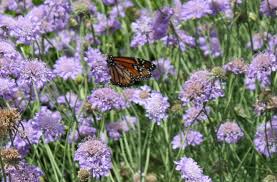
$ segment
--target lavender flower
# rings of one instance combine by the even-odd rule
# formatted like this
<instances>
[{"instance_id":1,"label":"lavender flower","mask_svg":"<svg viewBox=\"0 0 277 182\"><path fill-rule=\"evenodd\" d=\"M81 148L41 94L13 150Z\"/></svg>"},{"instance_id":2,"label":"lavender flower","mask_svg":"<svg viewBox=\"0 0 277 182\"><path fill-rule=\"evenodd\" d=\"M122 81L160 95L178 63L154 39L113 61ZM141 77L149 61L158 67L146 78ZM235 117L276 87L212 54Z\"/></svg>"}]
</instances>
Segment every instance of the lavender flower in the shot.
<instances>
[{"instance_id":1,"label":"lavender flower","mask_svg":"<svg viewBox=\"0 0 277 182\"><path fill-rule=\"evenodd\" d=\"M195 181L207 182L211 182L211 179L207 176L203 175L203 171L199 166L192 158L184 157L180 159L182 160L176 161L175 162L176 166L176 170L180 172L181 173L181 177L187 181L191 181L191 182Z\"/></svg>"},{"instance_id":2,"label":"lavender flower","mask_svg":"<svg viewBox=\"0 0 277 182\"><path fill-rule=\"evenodd\" d=\"M35 116L33 120L34 125L34 129L43 131L44 141L47 143L57 141L64 133L64 127L61 122L61 116L59 112L53 112L49 110L45 107L41 107L41 109Z\"/></svg>"},{"instance_id":3,"label":"lavender flower","mask_svg":"<svg viewBox=\"0 0 277 182\"><path fill-rule=\"evenodd\" d=\"M115 109L119 110L120 109L124 109L126 106L125 99L119 94L110 88L101 88L94 90L90 96L88 98L88 102L91 104L92 108L102 112L111 111L109 110Z\"/></svg>"},{"instance_id":4,"label":"lavender flower","mask_svg":"<svg viewBox=\"0 0 277 182\"><path fill-rule=\"evenodd\" d=\"M8 165L6 170L4 171L7 173L8 181L19 182L40 182L40 177L43 176L43 172L38 167L28 164L25 162L20 162L20 163L14 166L10 165Z\"/></svg>"},{"instance_id":5,"label":"lavender flower","mask_svg":"<svg viewBox=\"0 0 277 182\"><path fill-rule=\"evenodd\" d=\"M200 145L203 141L203 136L200 132L191 130L187 130L189 131L182 132L174 136L172 143L172 148L175 149L179 148L184 149L188 146L193 146Z\"/></svg>"},{"instance_id":6,"label":"lavender flower","mask_svg":"<svg viewBox=\"0 0 277 182\"><path fill-rule=\"evenodd\" d=\"M7 78L1 78L0 76L0 98L9 99L13 98L15 96L18 89L16 85L14 80Z\"/></svg>"},{"instance_id":7,"label":"lavender flower","mask_svg":"<svg viewBox=\"0 0 277 182\"><path fill-rule=\"evenodd\" d=\"M185 82L181 91L180 92L179 96L180 98L183 102L185 104L191 103L197 106L200 106L204 103L210 100L213 100L224 95L224 91L223 90L220 82L214 78L213 77L211 73L205 70L201 70L192 74L189 79Z\"/></svg>"},{"instance_id":8,"label":"lavender flower","mask_svg":"<svg viewBox=\"0 0 277 182\"><path fill-rule=\"evenodd\" d=\"M110 33L115 31L121 28L121 24L116 18L118 17L114 16L111 16L107 17L106 15L101 13L97 13L96 20L97 18L97 23L95 24L94 25L95 32L100 35L104 34L105 33Z\"/></svg>"},{"instance_id":9,"label":"lavender flower","mask_svg":"<svg viewBox=\"0 0 277 182\"><path fill-rule=\"evenodd\" d=\"M209 37L209 39L204 38L206 37L200 37L199 40L200 48L203 52L205 56L211 55L209 56L216 58L214 57L219 57L222 53L219 40L216 34L214 33Z\"/></svg>"},{"instance_id":10,"label":"lavender flower","mask_svg":"<svg viewBox=\"0 0 277 182\"><path fill-rule=\"evenodd\" d=\"M202 121L207 120L207 116L204 112L202 107L190 107L183 116L184 125L185 127L189 127L195 123ZM209 111L209 108L206 108L207 112Z\"/></svg>"},{"instance_id":11,"label":"lavender flower","mask_svg":"<svg viewBox=\"0 0 277 182\"><path fill-rule=\"evenodd\" d=\"M57 99L57 103L59 104L63 104L67 105L71 108L75 110L77 112L81 108L82 102L75 93L71 92L67 92L69 93L65 93L67 94L63 96L59 96Z\"/></svg>"},{"instance_id":12,"label":"lavender flower","mask_svg":"<svg viewBox=\"0 0 277 182\"><path fill-rule=\"evenodd\" d=\"M253 90L256 88L255 81L258 80L263 88L269 86L270 82L270 76L272 72L277 70L277 63L276 56L273 54L269 52L263 52L265 53L260 53L255 56L252 61L248 68L246 75L245 83L248 89Z\"/></svg>"},{"instance_id":13,"label":"lavender flower","mask_svg":"<svg viewBox=\"0 0 277 182\"><path fill-rule=\"evenodd\" d=\"M167 97L163 97L160 93L156 92L155 93L151 93L149 98L146 100L146 104L144 105L146 112L146 116L151 120L159 125L161 125L160 124L162 120L167 118L167 114L166 112L170 105L169 104L168 99Z\"/></svg>"},{"instance_id":14,"label":"lavender flower","mask_svg":"<svg viewBox=\"0 0 277 182\"><path fill-rule=\"evenodd\" d=\"M247 69L247 65L245 64L243 59L241 58L236 58L234 59L225 65L224 66L225 71L228 71L233 73L237 75L238 74L243 74L245 73Z\"/></svg>"},{"instance_id":15,"label":"lavender flower","mask_svg":"<svg viewBox=\"0 0 277 182\"><path fill-rule=\"evenodd\" d=\"M59 58L54 66L54 70L53 72L58 76L62 77L64 80L71 79L75 80L77 77L78 76L82 74L82 66L79 60L75 58L71 57L72 58L64 56L63 56Z\"/></svg>"},{"instance_id":16,"label":"lavender flower","mask_svg":"<svg viewBox=\"0 0 277 182\"><path fill-rule=\"evenodd\" d=\"M156 66L156 69L154 70L152 74L154 78L158 80L159 79L161 78L159 77L163 77L163 79L167 79L169 75L175 76L176 75L176 71L174 67L171 63L170 60L166 59L162 59L162 58L155 61L154 62Z\"/></svg>"},{"instance_id":17,"label":"lavender flower","mask_svg":"<svg viewBox=\"0 0 277 182\"><path fill-rule=\"evenodd\" d=\"M6 1L1 1L0 6L0 12L3 13L5 12L5 10L11 11L15 11L15 12L20 14L21 13L22 13L27 10L31 9L33 6L32 0L24 0L26 1L18 0L4 0Z\"/></svg>"},{"instance_id":18,"label":"lavender flower","mask_svg":"<svg viewBox=\"0 0 277 182\"><path fill-rule=\"evenodd\" d=\"M173 14L173 10L170 8L164 8L164 9L157 11L156 16L153 23L153 39L156 40L160 39L165 36L166 36L169 25L169 21L171 17Z\"/></svg>"},{"instance_id":19,"label":"lavender flower","mask_svg":"<svg viewBox=\"0 0 277 182\"><path fill-rule=\"evenodd\" d=\"M265 15L270 16L276 17L274 16L276 16L277 6L277 1L275 0L263 0L260 5L260 12Z\"/></svg>"},{"instance_id":20,"label":"lavender flower","mask_svg":"<svg viewBox=\"0 0 277 182\"><path fill-rule=\"evenodd\" d=\"M136 96L136 91L137 93L139 89L131 88L127 88L125 89L124 89L122 94L124 97L127 103L128 104L129 104L134 100Z\"/></svg>"},{"instance_id":21,"label":"lavender flower","mask_svg":"<svg viewBox=\"0 0 277 182\"><path fill-rule=\"evenodd\" d=\"M142 106L145 106L146 104L147 99L150 98L152 90L151 89L149 86L145 85L145 86L140 87L140 89L135 89L134 93L131 99L131 101Z\"/></svg>"},{"instance_id":22,"label":"lavender flower","mask_svg":"<svg viewBox=\"0 0 277 182\"><path fill-rule=\"evenodd\" d=\"M98 179L103 176L108 176L109 172L112 167L111 155L111 151L106 144L99 140L91 138L88 139L88 140L84 142L79 144L77 151L76 151L74 156L74 160L79 162L80 168L90 171L91 176L96 177L94 178Z\"/></svg>"},{"instance_id":23,"label":"lavender flower","mask_svg":"<svg viewBox=\"0 0 277 182\"><path fill-rule=\"evenodd\" d=\"M106 5L111 6L109 5L114 5L116 2L116 0L102 0L102 2Z\"/></svg>"},{"instance_id":24,"label":"lavender flower","mask_svg":"<svg viewBox=\"0 0 277 182\"><path fill-rule=\"evenodd\" d=\"M216 13L223 12L227 17L231 18L233 15L232 9L231 2L230 0L209 0L210 7L213 12L213 14L218 14Z\"/></svg>"},{"instance_id":25,"label":"lavender flower","mask_svg":"<svg viewBox=\"0 0 277 182\"><path fill-rule=\"evenodd\" d=\"M253 45L253 50L258 50L262 48L263 47L268 35L268 33L266 32L262 32L254 34L252 39ZM251 42L248 42L247 45L248 48L251 48Z\"/></svg>"},{"instance_id":26,"label":"lavender flower","mask_svg":"<svg viewBox=\"0 0 277 182\"><path fill-rule=\"evenodd\" d=\"M270 157L272 154L277 153L277 146L276 142L277 138L277 117L276 115L272 117L271 121L261 124L257 127L257 129L254 141L255 146L257 151L264 155L268 157Z\"/></svg>"},{"instance_id":27,"label":"lavender flower","mask_svg":"<svg viewBox=\"0 0 277 182\"><path fill-rule=\"evenodd\" d=\"M270 36L269 41L268 45L269 43L269 50L274 53L277 54L277 33L276 35Z\"/></svg>"},{"instance_id":28,"label":"lavender flower","mask_svg":"<svg viewBox=\"0 0 277 182\"><path fill-rule=\"evenodd\" d=\"M108 83L111 77L110 76L108 66L106 60L107 58L97 49L89 48L87 52L85 52L85 60L88 64L90 67L90 76L94 77L96 83Z\"/></svg>"},{"instance_id":29,"label":"lavender flower","mask_svg":"<svg viewBox=\"0 0 277 182\"><path fill-rule=\"evenodd\" d=\"M208 2L209 1L201 0L191 0L182 5L180 17L180 19L184 21L192 19L198 19L203 17L212 13L212 9L211 11L210 6Z\"/></svg>"},{"instance_id":30,"label":"lavender flower","mask_svg":"<svg viewBox=\"0 0 277 182\"><path fill-rule=\"evenodd\" d=\"M226 143L233 144L238 142L244 135L243 131L241 129L237 123L236 122L232 122L228 121L220 125L220 126L217 132L217 139L220 141L225 141Z\"/></svg>"},{"instance_id":31,"label":"lavender flower","mask_svg":"<svg viewBox=\"0 0 277 182\"><path fill-rule=\"evenodd\" d=\"M9 77L17 78L21 75L20 74L23 64L24 66L24 61L20 59L2 58L0 58L0 75L5 78L11 76Z\"/></svg>"},{"instance_id":32,"label":"lavender flower","mask_svg":"<svg viewBox=\"0 0 277 182\"><path fill-rule=\"evenodd\" d=\"M10 42L7 40L1 40L0 38L0 48L1 58L8 58L14 60L14 61L18 59L22 59L21 55L16 51L15 45L11 42ZM0 18L1 20L1 16Z\"/></svg>"}]
</instances>

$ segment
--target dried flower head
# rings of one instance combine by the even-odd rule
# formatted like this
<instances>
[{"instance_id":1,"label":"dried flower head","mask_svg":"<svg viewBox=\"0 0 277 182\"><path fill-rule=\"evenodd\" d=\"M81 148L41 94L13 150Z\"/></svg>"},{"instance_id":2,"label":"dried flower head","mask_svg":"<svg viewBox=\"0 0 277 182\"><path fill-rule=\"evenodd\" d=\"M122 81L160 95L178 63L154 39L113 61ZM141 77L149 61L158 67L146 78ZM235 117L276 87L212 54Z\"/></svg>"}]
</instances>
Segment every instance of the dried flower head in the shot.
<instances>
[{"instance_id":1,"label":"dried flower head","mask_svg":"<svg viewBox=\"0 0 277 182\"><path fill-rule=\"evenodd\" d=\"M88 181L90 176L90 172L88 170L84 169L80 169L78 172L78 178L79 178L81 182L87 182Z\"/></svg>"},{"instance_id":2,"label":"dried flower head","mask_svg":"<svg viewBox=\"0 0 277 182\"><path fill-rule=\"evenodd\" d=\"M20 119L20 114L17 110L12 108L13 109L0 109L0 137L5 137L8 133L11 130L15 127L17 123Z\"/></svg>"},{"instance_id":3,"label":"dried flower head","mask_svg":"<svg viewBox=\"0 0 277 182\"><path fill-rule=\"evenodd\" d=\"M247 65L245 64L243 59L241 58L235 58L225 65L224 64L224 69L229 72L231 72L235 74L241 74L245 73L247 69Z\"/></svg>"},{"instance_id":4,"label":"dried flower head","mask_svg":"<svg viewBox=\"0 0 277 182\"><path fill-rule=\"evenodd\" d=\"M1 157L4 163L8 165L13 165L18 163L20 159L21 156L20 155L17 149L11 148L7 148L5 149L1 149L0 152Z\"/></svg>"}]
</instances>

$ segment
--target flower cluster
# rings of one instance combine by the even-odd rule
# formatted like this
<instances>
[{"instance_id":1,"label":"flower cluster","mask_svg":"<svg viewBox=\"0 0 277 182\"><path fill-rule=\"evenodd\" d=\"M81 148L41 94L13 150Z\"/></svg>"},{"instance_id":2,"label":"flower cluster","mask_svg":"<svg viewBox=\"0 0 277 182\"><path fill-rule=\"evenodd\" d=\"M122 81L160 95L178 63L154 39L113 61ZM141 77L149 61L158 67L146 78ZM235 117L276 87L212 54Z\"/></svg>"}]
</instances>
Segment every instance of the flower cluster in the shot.
<instances>
[{"instance_id":1,"label":"flower cluster","mask_svg":"<svg viewBox=\"0 0 277 182\"><path fill-rule=\"evenodd\" d=\"M217 139L220 141L224 141L229 144L236 143L244 136L244 134L239 126L236 122L232 122L228 121L220 125L220 126L217 132Z\"/></svg>"},{"instance_id":2,"label":"flower cluster","mask_svg":"<svg viewBox=\"0 0 277 182\"><path fill-rule=\"evenodd\" d=\"M200 132L191 130L189 130L178 134L175 136L174 137L171 143L172 143L172 148L175 149L179 148L184 149L188 146L193 146L200 145L203 141L203 136Z\"/></svg>"}]
</instances>

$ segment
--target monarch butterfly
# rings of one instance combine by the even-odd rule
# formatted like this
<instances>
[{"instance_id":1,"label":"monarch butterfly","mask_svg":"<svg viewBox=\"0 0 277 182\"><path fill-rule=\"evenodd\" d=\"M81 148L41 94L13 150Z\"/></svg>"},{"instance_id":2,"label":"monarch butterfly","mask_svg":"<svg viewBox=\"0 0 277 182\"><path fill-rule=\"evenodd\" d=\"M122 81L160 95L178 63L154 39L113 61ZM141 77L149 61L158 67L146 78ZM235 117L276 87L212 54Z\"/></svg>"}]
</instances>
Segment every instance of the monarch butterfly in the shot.
<instances>
[{"instance_id":1,"label":"monarch butterfly","mask_svg":"<svg viewBox=\"0 0 277 182\"><path fill-rule=\"evenodd\" d=\"M140 81L147 79L151 77L151 71L152 71L157 67L149 61L140 58L124 57L118 57L108 56L107 62L109 69L109 70L111 77L111 82L115 85L126 87L131 85L135 82Z\"/></svg>"}]
</instances>

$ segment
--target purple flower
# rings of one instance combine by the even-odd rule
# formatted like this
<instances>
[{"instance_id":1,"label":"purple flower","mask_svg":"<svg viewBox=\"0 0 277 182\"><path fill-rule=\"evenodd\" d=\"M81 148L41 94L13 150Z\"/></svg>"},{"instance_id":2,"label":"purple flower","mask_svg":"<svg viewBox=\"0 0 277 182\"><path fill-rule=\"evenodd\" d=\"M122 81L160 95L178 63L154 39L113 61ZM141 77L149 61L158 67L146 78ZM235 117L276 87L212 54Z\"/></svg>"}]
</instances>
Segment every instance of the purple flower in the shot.
<instances>
[{"instance_id":1,"label":"purple flower","mask_svg":"<svg viewBox=\"0 0 277 182\"><path fill-rule=\"evenodd\" d=\"M109 16L112 17L124 17L126 16L125 12L127 8L129 8L133 6L133 3L129 0L125 0L120 2L117 0L117 5L112 7L111 11L109 12Z\"/></svg>"},{"instance_id":2,"label":"purple flower","mask_svg":"<svg viewBox=\"0 0 277 182\"><path fill-rule=\"evenodd\" d=\"M21 161L20 163L14 166L12 165L8 165L6 170L5 171L7 174L8 181L17 182L40 182L40 177L43 176L43 173L40 168L37 167L26 163Z\"/></svg>"},{"instance_id":3,"label":"purple flower","mask_svg":"<svg viewBox=\"0 0 277 182\"><path fill-rule=\"evenodd\" d=\"M136 92L140 89L130 88L125 88L123 91L122 95L123 95L127 103L128 104L132 102L135 98L136 96Z\"/></svg>"},{"instance_id":4,"label":"purple flower","mask_svg":"<svg viewBox=\"0 0 277 182\"><path fill-rule=\"evenodd\" d=\"M205 113L204 112L202 107L190 107L183 116L184 125L185 127L189 127L195 123L202 121L207 120L207 117ZM207 112L209 111L209 108L206 108Z\"/></svg>"},{"instance_id":5,"label":"purple flower","mask_svg":"<svg viewBox=\"0 0 277 182\"><path fill-rule=\"evenodd\" d=\"M13 98L15 96L18 89L14 80L7 78L1 78L0 76L0 98L9 99Z\"/></svg>"},{"instance_id":6,"label":"purple flower","mask_svg":"<svg viewBox=\"0 0 277 182\"><path fill-rule=\"evenodd\" d=\"M211 73L205 70L201 70L193 73L190 77L183 85L183 87L179 95L180 98L183 102L185 104L191 103L195 105L201 106L207 101L216 99L216 98L224 96L224 91L222 87L220 82L214 78L213 77Z\"/></svg>"},{"instance_id":7,"label":"purple flower","mask_svg":"<svg viewBox=\"0 0 277 182\"><path fill-rule=\"evenodd\" d=\"M233 15L232 9L231 2L230 0L209 0L210 7L213 12L213 14L218 14L216 13L223 12L227 17L231 18Z\"/></svg>"},{"instance_id":8,"label":"purple flower","mask_svg":"<svg viewBox=\"0 0 277 182\"><path fill-rule=\"evenodd\" d=\"M220 56L222 53L219 40L216 34L212 34L207 40L205 37L200 37L199 40L200 48L203 52L205 56L211 55L210 56L215 58L216 57Z\"/></svg>"},{"instance_id":9,"label":"purple flower","mask_svg":"<svg viewBox=\"0 0 277 182\"><path fill-rule=\"evenodd\" d=\"M14 58L16 59L6 58L0 58L0 75L5 78L11 76L9 77L17 78L21 75L20 74L23 64L24 66L24 61L20 59Z\"/></svg>"},{"instance_id":10,"label":"purple flower","mask_svg":"<svg viewBox=\"0 0 277 182\"><path fill-rule=\"evenodd\" d=\"M24 12L24 11L32 8L33 6L32 0L24 0L26 1L18 0L4 0L6 1L1 1L0 8L0 12L3 13L6 11L4 10L13 11L14 11L19 14Z\"/></svg>"},{"instance_id":11,"label":"purple flower","mask_svg":"<svg viewBox=\"0 0 277 182\"><path fill-rule=\"evenodd\" d=\"M114 5L115 4L117 0L102 0L102 2L106 5L111 6L109 5Z\"/></svg>"},{"instance_id":12,"label":"purple flower","mask_svg":"<svg viewBox=\"0 0 277 182\"><path fill-rule=\"evenodd\" d=\"M161 93L155 92L153 93L151 93L149 98L146 99L146 102L144 106L146 111L146 116L152 121L160 125L160 124L162 120L167 118L167 114L166 112L170 105L169 106L168 98L161 95Z\"/></svg>"},{"instance_id":13,"label":"purple flower","mask_svg":"<svg viewBox=\"0 0 277 182\"><path fill-rule=\"evenodd\" d=\"M268 36L268 33L266 32L259 32L261 33L257 33L253 35L252 40L253 44L253 48L254 50L258 50L262 48L263 47L266 40ZM247 47L250 48L251 48L251 44L250 40L247 44Z\"/></svg>"},{"instance_id":14,"label":"purple flower","mask_svg":"<svg viewBox=\"0 0 277 182\"><path fill-rule=\"evenodd\" d=\"M73 109L77 112L78 112L81 107L82 103L82 102L75 93L71 92L67 92L69 93L65 93L67 94L63 96L59 96L57 99L57 103L59 104L63 104L67 105Z\"/></svg>"},{"instance_id":15,"label":"purple flower","mask_svg":"<svg viewBox=\"0 0 277 182\"><path fill-rule=\"evenodd\" d=\"M100 89L93 90L91 95L88 98L88 102L91 104L92 108L97 110L101 112L104 112L109 111L113 109L120 110L118 109L123 109L126 107L126 103L124 97L119 94L110 88L98 88Z\"/></svg>"},{"instance_id":16,"label":"purple flower","mask_svg":"<svg viewBox=\"0 0 277 182\"><path fill-rule=\"evenodd\" d=\"M170 18L171 18L173 14L173 10L170 8L165 8L161 10L159 10L157 11L153 24L153 38L154 40L158 40L165 36L166 36L169 25Z\"/></svg>"},{"instance_id":17,"label":"purple flower","mask_svg":"<svg viewBox=\"0 0 277 182\"><path fill-rule=\"evenodd\" d=\"M237 123L236 122L232 122L228 121L220 125L220 126L217 132L217 139L220 141L225 141L226 143L233 144L238 142L244 135L243 131L241 129Z\"/></svg>"},{"instance_id":18,"label":"purple flower","mask_svg":"<svg viewBox=\"0 0 277 182\"><path fill-rule=\"evenodd\" d=\"M106 126L106 128L108 132L109 137L113 139L114 140L119 140L121 138L121 134L124 132L127 132L131 129L129 128L134 128L135 123L137 123L137 118L135 117L127 116L122 119L122 120L115 122L108 123Z\"/></svg>"},{"instance_id":19,"label":"purple flower","mask_svg":"<svg viewBox=\"0 0 277 182\"><path fill-rule=\"evenodd\" d=\"M170 60L161 58L156 61L154 61L155 66L156 64L156 69L154 70L152 74L154 78L158 80L161 76L163 79L167 79L169 75L175 76L176 75L176 71L174 67L171 63Z\"/></svg>"},{"instance_id":20,"label":"purple flower","mask_svg":"<svg viewBox=\"0 0 277 182\"><path fill-rule=\"evenodd\" d=\"M260 5L260 12L268 16L272 16L274 17L276 16L277 6L277 1L275 0L263 0Z\"/></svg>"},{"instance_id":21,"label":"purple flower","mask_svg":"<svg viewBox=\"0 0 277 182\"><path fill-rule=\"evenodd\" d=\"M268 157L270 157L272 154L277 153L277 142L276 144L277 138L277 117L276 115L272 117L271 121L261 124L257 127L257 129L254 141L255 146L257 151L263 154Z\"/></svg>"},{"instance_id":22,"label":"purple flower","mask_svg":"<svg viewBox=\"0 0 277 182\"><path fill-rule=\"evenodd\" d=\"M63 56L59 58L54 66L54 68L53 72L58 76L63 78L64 80L71 79L75 80L77 77L78 76L82 74L82 66L79 60L73 57L69 57Z\"/></svg>"},{"instance_id":23,"label":"purple flower","mask_svg":"<svg viewBox=\"0 0 277 182\"><path fill-rule=\"evenodd\" d=\"M14 61L15 61L19 59L20 59L21 61L22 57L16 50L15 45L11 42L7 41L9 40L4 40L0 39L0 48L1 58L8 58L13 60ZM11 60L8 61L12 62ZM0 18L1 20L1 16Z\"/></svg>"},{"instance_id":24,"label":"purple flower","mask_svg":"<svg viewBox=\"0 0 277 182\"><path fill-rule=\"evenodd\" d=\"M98 179L103 176L107 176L112 166L111 156L112 157L111 151L106 144L99 140L91 138L87 139L89 140L83 142L79 144L78 148L75 153L74 158L74 160L79 162L80 168L90 171L91 176L92 176L97 179Z\"/></svg>"},{"instance_id":25,"label":"purple flower","mask_svg":"<svg viewBox=\"0 0 277 182\"><path fill-rule=\"evenodd\" d=\"M276 56L273 54L269 52L263 52L265 53L260 53L255 56L252 61L248 68L246 75L245 83L248 89L253 90L257 87L256 86L255 81L258 80L263 88L269 86L270 82L270 76L272 72L277 70L277 63Z\"/></svg>"},{"instance_id":26,"label":"purple flower","mask_svg":"<svg viewBox=\"0 0 277 182\"><path fill-rule=\"evenodd\" d=\"M176 170L180 172L181 173L181 177L187 181L196 182L200 181L203 182L211 182L211 179L208 177L204 175L203 176L203 171L195 161L191 158L186 157L182 157L181 160L177 161L175 161L176 166Z\"/></svg>"},{"instance_id":27,"label":"purple flower","mask_svg":"<svg viewBox=\"0 0 277 182\"><path fill-rule=\"evenodd\" d=\"M117 16L111 16L107 17L106 15L101 13L97 13L96 20L97 18L97 23L95 24L94 25L95 32L100 35L106 33L110 33L115 31L121 28L121 23L117 20Z\"/></svg>"},{"instance_id":28,"label":"purple flower","mask_svg":"<svg viewBox=\"0 0 277 182\"><path fill-rule=\"evenodd\" d=\"M96 83L107 83L109 82L111 77L110 76L108 66L106 60L107 58L97 49L89 48L88 51L85 52L85 60L88 64L90 67L90 76L94 77Z\"/></svg>"},{"instance_id":29,"label":"purple flower","mask_svg":"<svg viewBox=\"0 0 277 182\"><path fill-rule=\"evenodd\" d=\"M269 50L274 53L277 54L277 33L276 35L270 36L269 41L268 45L269 43Z\"/></svg>"},{"instance_id":30,"label":"purple flower","mask_svg":"<svg viewBox=\"0 0 277 182\"><path fill-rule=\"evenodd\" d=\"M139 88L140 89L135 89L133 96L131 97L130 98L131 101L142 106L144 106L145 105L148 98L150 98L152 90L151 89L149 86L146 85Z\"/></svg>"},{"instance_id":31,"label":"purple flower","mask_svg":"<svg viewBox=\"0 0 277 182\"><path fill-rule=\"evenodd\" d=\"M200 132L191 130L187 130L189 131L182 132L174 136L172 143L172 148L175 149L179 148L181 149L185 149L186 147L191 145L192 146L200 145L203 141L203 136Z\"/></svg>"},{"instance_id":32,"label":"purple flower","mask_svg":"<svg viewBox=\"0 0 277 182\"><path fill-rule=\"evenodd\" d=\"M43 131L43 134L45 143L53 142L58 140L64 133L64 127L61 122L61 116L59 112L53 112L49 110L45 107L41 107L41 109L35 116L33 120L34 125L34 129L41 130Z\"/></svg>"},{"instance_id":33,"label":"purple flower","mask_svg":"<svg viewBox=\"0 0 277 182\"><path fill-rule=\"evenodd\" d=\"M225 65L224 66L225 71L228 71L233 73L237 75L238 74L243 74L245 73L247 69L247 65L245 64L243 59L241 58L236 58L234 59Z\"/></svg>"},{"instance_id":34,"label":"purple flower","mask_svg":"<svg viewBox=\"0 0 277 182\"><path fill-rule=\"evenodd\" d=\"M180 19L184 21L192 19L198 19L203 17L212 13L212 9L211 11L210 6L208 2L209 1L203 0L191 0L182 5L180 17Z\"/></svg>"},{"instance_id":35,"label":"purple flower","mask_svg":"<svg viewBox=\"0 0 277 182\"><path fill-rule=\"evenodd\" d=\"M18 82L21 85L31 88L34 86L39 89L40 88L44 86L46 82L50 81L52 78L52 73L51 71L44 62L36 60L32 60L34 61L25 61L23 65L20 73L20 77Z\"/></svg>"}]
</instances>

